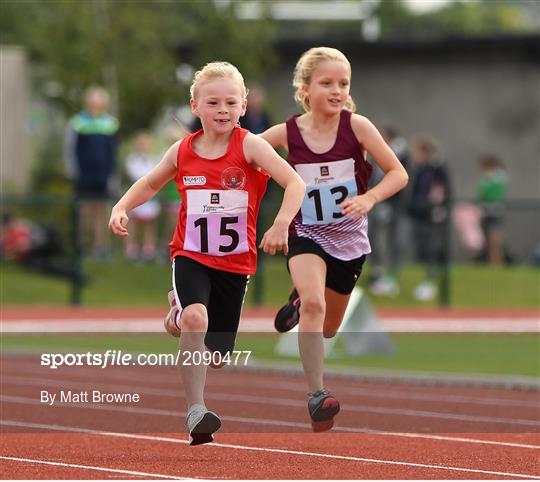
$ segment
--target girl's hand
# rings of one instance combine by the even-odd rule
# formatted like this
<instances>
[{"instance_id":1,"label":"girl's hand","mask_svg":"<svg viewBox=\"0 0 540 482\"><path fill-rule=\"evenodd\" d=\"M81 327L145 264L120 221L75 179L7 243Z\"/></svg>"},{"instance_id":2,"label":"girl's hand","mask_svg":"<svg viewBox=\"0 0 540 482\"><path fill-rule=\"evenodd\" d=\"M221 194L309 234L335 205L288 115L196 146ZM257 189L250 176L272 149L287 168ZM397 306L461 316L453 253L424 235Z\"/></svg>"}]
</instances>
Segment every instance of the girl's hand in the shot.
<instances>
[{"instance_id":1,"label":"girl's hand","mask_svg":"<svg viewBox=\"0 0 540 482\"><path fill-rule=\"evenodd\" d=\"M278 224L274 223L264 235L260 243L259 248L263 249L264 252L271 255L274 255L281 250L286 256L288 252L288 224Z\"/></svg>"},{"instance_id":2,"label":"girl's hand","mask_svg":"<svg viewBox=\"0 0 540 482\"><path fill-rule=\"evenodd\" d=\"M129 219L124 209L114 207L112 210L111 216L108 227L115 234L119 236L124 237L128 236L128 232L126 228L129 221Z\"/></svg>"},{"instance_id":3,"label":"girl's hand","mask_svg":"<svg viewBox=\"0 0 540 482\"><path fill-rule=\"evenodd\" d=\"M342 209L341 213L346 216L356 217L360 217L367 214L373 207L376 203L373 195L368 192L362 195L358 195L347 199L340 204L340 206Z\"/></svg>"}]
</instances>

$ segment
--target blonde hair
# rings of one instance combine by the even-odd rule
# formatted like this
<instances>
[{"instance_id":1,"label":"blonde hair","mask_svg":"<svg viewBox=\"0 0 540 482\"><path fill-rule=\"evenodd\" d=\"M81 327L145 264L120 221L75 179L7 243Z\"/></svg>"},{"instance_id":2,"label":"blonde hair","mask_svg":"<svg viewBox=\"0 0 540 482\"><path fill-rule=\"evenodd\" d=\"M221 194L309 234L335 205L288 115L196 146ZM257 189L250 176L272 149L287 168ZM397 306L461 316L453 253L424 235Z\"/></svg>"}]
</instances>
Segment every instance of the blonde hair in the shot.
<instances>
[{"instance_id":1,"label":"blonde hair","mask_svg":"<svg viewBox=\"0 0 540 482\"><path fill-rule=\"evenodd\" d=\"M316 47L310 49L302 54L295 67L293 79L293 85L295 89L294 99L308 113L311 109L309 103L309 99L301 87L310 85L313 73L319 64L325 61L336 61L343 62L348 68L350 74L351 72L351 66L346 56L340 51L336 49L327 47ZM345 108L353 112L356 110L356 105L350 94L345 103Z\"/></svg>"},{"instance_id":2,"label":"blonde hair","mask_svg":"<svg viewBox=\"0 0 540 482\"><path fill-rule=\"evenodd\" d=\"M244 80L242 75L236 67L228 62L220 61L207 63L203 68L195 73L190 89L190 94L192 101L196 98L200 85L205 82L216 79L229 78L237 81L241 88L243 99L244 101L247 97L248 91L244 83Z\"/></svg>"}]
</instances>

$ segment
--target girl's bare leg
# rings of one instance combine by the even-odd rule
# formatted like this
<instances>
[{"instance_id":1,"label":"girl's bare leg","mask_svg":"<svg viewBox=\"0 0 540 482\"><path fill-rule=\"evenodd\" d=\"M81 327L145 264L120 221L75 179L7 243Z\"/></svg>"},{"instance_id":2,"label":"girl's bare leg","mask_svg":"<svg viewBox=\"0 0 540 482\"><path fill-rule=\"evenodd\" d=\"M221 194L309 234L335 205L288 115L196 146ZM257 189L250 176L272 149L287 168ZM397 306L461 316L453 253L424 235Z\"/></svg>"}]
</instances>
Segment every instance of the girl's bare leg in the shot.
<instances>
[{"instance_id":1,"label":"girl's bare leg","mask_svg":"<svg viewBox=\"0 0 540 482\"><path fill-rule=\"evenodd\" d=\"M299 343L299 351L310 392L315 392L323 388L324 351L323 338L322 334L326 308L325 297L326 264L319 256L309 253L293 256L289 261L289 267L293 283L299 294L300 300Z\"/></svg>"}]
</instances>

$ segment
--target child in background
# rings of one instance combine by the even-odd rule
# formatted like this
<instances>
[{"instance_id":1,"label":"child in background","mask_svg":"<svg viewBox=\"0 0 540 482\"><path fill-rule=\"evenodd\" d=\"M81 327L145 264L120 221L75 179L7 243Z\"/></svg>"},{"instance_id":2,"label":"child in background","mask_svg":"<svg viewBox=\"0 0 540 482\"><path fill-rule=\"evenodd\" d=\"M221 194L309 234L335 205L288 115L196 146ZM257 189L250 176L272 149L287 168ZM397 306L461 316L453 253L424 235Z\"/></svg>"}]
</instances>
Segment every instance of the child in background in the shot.
<instances>
[{"instance_id":1,"label":"child in background","mask_svg":"<svg viewBox=\"0 0 540 482\"><path fill-rule=\"evenodd\" d=\"M444 224L448 222L449 212L448 202L450 195L450 180L445 166L439 158L435 141L429 134L416 135L411 145L411 157L413 165L411 195L409 211L413 224L413 234L416 257L425 267L425 279L414 289L414 297L420 301L431 301L437 294L435 278L443 262L447 232Z\"/></svg>"},{"instance_id":2,"label":"child in background","mask_svg":"<svg viewBox=\"0 0 540 482\"><path fill-rule=\"evenodd\" d=\"M504 216L504 205L508 180L507 174L502 163L496 156L490 155L486 155L480 161L480 167L482 174L478 184L477 197L478 202L482 211L481 222L482 229L484 233L486 244L486 255L488 263L492 265L501 265L504 260L504 238L502 228Z\"/></svg>"},{"instance_id":3,"label":"child in background","mask_svg":"<svg viewBox=\"0 0 540 482\"><path fill-rule=\"evenodd\" d=\"M387 200L375 206L369 215L370 239L373 251L370 261L372 270L372 281L369 287L370 292L376 296L399 296L400 289L398 277L404 262L408 241L408 228L405 195L407 190L402 190ZM390 125L384 125L380 131L383 137L407 171L409 170L408 149L407 141L401 136L396 128ZM375 166L370 185L376 185L381 179L383 174L379 168Z\"/></svg>"},{"instance_id":4,"label":"child in background","mask_svg":"<svg viewBox=\"0 0 540 482\"><path fill-rule=\"evenodd\" d=\"M324 352L323 337L333 337L339 329L353 289L370 248L367 232L367 214L376 203L383 201L402 189L407 183L408 175L399 160L372 123L365 117L354 114L355 105L350 95L351 71L350 63L343 53L333 48L321 47L311 49L304 53L298 62L294 73L295 100L302 106L305 112L267 130L261 135L274 147L282 147L288 151L288 161L306 182L307 190L300 211L290 225L288 267L294 285L288 303L276 314L275 325L279 332L288 331L299 323L299 349L309 389L308 409L314 431L329 430L333 425L333 419L339 410L339 402L325 387L323 381ZM372 156L384 173L382 180L373 189L367 190L372 166L366 159L366 151Z\"/></svg>"},{"instance_id":5,"label":"child in background","mask_svg":"<svg viewBox=\"0 0 540 482\"><path fill-rule=\"evenodd\" d=\"M169 258L169 243L173 233L178 217L178 213L180 206L180 198L177 187L173 179L163 187L159 194L159 198L164 210L165 216L165 223L163 237L160 242L165 260ZM163 152L164 155L169 146L184 138L189 132L183 125L176 123L165 126L163 133L164 142L167 147Z\"/></svg>"},{"instance_id":6,"label":"child in background","mask_svg":"<svg viewBox=\"0 0 540 482\"><path fill-rule=\"evenodd\" d=\"M157 219L161 211L160 203L157 200L153 199L135 208L131 211L131 218L133 222L131 228L131 235L128 239L126 245L126 256L130 259L135 261L141 258L146 261L154 260L156 253ZM133 183L147 174L157 165L158 161L152 154L152 138L150 132L143 130L139 130L135 135L133 141L133 150L128 156L125 163L125 169L130 183ZM138 234L141 238L141 245L137 239Z\"/></svg>"},{"instance_id":7,"label":"child in background","mask_svg":"<svg viewBox=\"0 0 540 482\"><path fill-rule=\"evenodd\" d=\"M242 76L234 66L226 62L212 62L196 73L190 91L192 112L201 119L202 129L173 144L158 165L148 174L136 182L113 208L109 225L112 231L119 236L127 236L128 211L152 198L169 180L174 179L182 199L177 224L170 247L173 272L173 291L169 293L170 311L165 320L166 329L174 336L180 336L180 353L202 354L206 350L224 357L233 350L249 276L255 273L257 260L256 225L260 202L264 194L269 175L285 190L282 204L272 225L262 238L260 245L264 252L273 255L279 251L288 252L287 233L288 226L300 207L306 186L292 168L262 139L237 125L241 116L245 114L247 93ZM186 422L191 445L209 443L221 425L219 417L205 407L204 394L207 364L192 364L180 366L188 407ZM212 356L212 366L222 366Z\"/></svg>"}]
</instances>

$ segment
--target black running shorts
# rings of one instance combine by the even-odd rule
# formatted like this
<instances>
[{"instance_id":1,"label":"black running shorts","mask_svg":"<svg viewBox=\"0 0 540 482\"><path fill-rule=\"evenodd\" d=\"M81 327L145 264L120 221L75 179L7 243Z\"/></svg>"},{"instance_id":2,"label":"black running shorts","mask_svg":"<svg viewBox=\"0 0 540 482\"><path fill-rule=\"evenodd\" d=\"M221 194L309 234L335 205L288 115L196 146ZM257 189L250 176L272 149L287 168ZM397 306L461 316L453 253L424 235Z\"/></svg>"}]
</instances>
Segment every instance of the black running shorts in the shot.
<instances>
[{"instance_id":1,"label":"black running shorts","mask_svg":"<svg viewBox=\"0 0 540 482\"><path fill-rule=\"evenodd\" d=\"M173 263L173 287L182 309L197 302L207 307L208 317L208 328L205 338L205 346L212 351L218 351L223 355L234 349L235 341L249 276L244 274L239 274L227 272L208 267L192 259L181 256L176 256Z\"/></svg>"},{"instance_id":2,"label":"black running shorts","mask_svg":"<svg viewBox=\"0 0 540 482\"><path fill-rule=\"evenodd\" d=\"M300 254L306 254L308 253L317 255L325 261L327 267L326 286L340 294L346 295L350 294L353 290L357 280L361 274L366 255L360 257L352 260L346 261L336 258L327 253L314 241L308 238L302 237L293 237L288 239L289 251L287 257L288 262L293 257Z\"/></svg>"}]
</instances>

